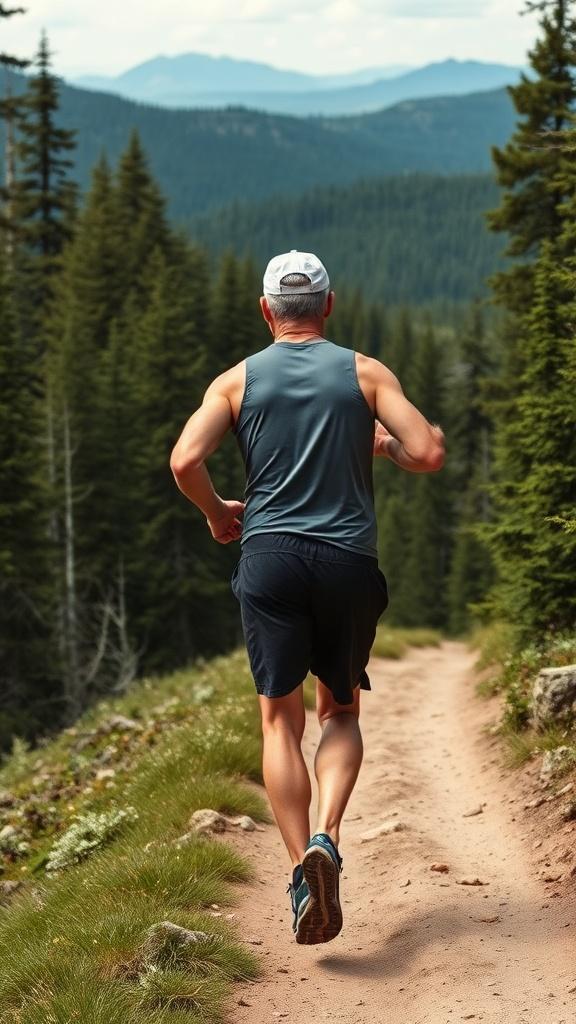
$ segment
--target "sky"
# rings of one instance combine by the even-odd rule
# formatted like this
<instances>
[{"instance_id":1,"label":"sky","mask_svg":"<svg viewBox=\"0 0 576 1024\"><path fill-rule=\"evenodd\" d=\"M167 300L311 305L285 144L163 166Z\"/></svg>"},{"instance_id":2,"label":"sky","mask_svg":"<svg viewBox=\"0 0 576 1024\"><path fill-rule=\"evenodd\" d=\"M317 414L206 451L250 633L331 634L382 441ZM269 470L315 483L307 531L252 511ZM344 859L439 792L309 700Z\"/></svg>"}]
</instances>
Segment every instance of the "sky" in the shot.
<instances>
[{"instance_id":1,"label":"sky","mask_svg":"<svg viewBox=\"0 0 576 1024\"><path fill-rule=\"evenodd\" d=\"M54 69L66 78L84 74L116 74L158 54L173 55L191 51L248 59L311 73L341 73L367 67L403 64L416 66L450 57L522 65L537 33L536 14L521 14L525 0L313 0L161 0L40 0L19 0L27 12L2 21L1 49L25 57L35 52L41 28L46 28L54 55Z\"/></svg>"}]
</instances>

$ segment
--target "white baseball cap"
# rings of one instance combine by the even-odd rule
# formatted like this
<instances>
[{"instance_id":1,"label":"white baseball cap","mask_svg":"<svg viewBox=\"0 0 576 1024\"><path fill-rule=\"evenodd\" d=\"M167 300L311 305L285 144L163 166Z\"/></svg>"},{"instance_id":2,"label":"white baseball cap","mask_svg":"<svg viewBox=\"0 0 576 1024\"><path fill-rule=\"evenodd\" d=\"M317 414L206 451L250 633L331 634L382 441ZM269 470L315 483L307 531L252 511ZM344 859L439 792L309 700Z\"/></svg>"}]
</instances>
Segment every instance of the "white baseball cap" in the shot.
<instances>
[{"instance_id":1,"label":"white baseball cap","mask_svg":"<svg viewBox=\"0 0 576 1024\"><path fill-rule=\"evenodd\" d=\"M264 293L273 295L288 294L304 294L320 292L328 289L330 285L328 274L325 267L316 255L293 249L288 253L275 256L269 262L264 275L263 282ZM296 286L285 285L281 283L283 278L290 274L301 274L309 277L309 283Z\"/></svg>"}]
</instances>

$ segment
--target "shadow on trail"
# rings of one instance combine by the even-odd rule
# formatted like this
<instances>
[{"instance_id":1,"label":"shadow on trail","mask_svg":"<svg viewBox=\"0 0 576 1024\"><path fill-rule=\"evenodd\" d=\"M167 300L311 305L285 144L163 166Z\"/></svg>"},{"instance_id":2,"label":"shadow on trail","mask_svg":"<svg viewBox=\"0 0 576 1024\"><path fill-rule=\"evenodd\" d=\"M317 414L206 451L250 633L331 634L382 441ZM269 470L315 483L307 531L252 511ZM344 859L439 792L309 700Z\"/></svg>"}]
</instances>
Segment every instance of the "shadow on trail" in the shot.
<instances>
[{"instance_id":1,"label":"shadow on trail","mask_svg":"<svg viewBox=\"0 0 576 1024\"><path fill-rule=\"evenodd\" d=\"M427 913L408 915L401 926L387 932L381 924L376 924L374 931L378 930L382 946L365 954L359 950L344 954L328 954L318 958L316 966L332 973L337 972L344 976L357 977L392 976L405 974L407 966L429 947L439 947L436 965L423 971L427 974L442 966L442 953L448 943L466 936L486 942L486 960L475 966L493 967L494 963L489 959L491 950L499 960L499 951L493 948L513 939L522 943L523 932L533 932L541 919L540 908L536 903L509 904L498 910L501 920L493 923L478 921L483 916L490 917L497 912L489 907L470 907L465 910L436 908ZM470 965L470 950L467 944L461 946L462 961Z\"/></svg>"}]
</instances>

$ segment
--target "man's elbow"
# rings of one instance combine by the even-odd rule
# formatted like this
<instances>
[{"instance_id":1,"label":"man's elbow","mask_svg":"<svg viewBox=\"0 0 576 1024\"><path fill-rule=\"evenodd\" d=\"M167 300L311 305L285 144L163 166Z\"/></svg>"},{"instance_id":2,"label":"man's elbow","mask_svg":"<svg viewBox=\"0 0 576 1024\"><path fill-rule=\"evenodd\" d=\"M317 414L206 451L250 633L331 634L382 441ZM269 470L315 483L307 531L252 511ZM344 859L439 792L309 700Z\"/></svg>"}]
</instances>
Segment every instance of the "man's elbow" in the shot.
<instances>
[{"instance_id":1,"label":"man's elbow","mask_svg":"<svg viewBox=\"0 0 576 1024\"><path fill-rule=\"evenodd\" d=\"M203 461L203 456L200 452L190 449L186 451L182 451L175 447L170 458L170 468L176 481L180 481L192 470L199 468Z\"/></svg>"}]
</instances>

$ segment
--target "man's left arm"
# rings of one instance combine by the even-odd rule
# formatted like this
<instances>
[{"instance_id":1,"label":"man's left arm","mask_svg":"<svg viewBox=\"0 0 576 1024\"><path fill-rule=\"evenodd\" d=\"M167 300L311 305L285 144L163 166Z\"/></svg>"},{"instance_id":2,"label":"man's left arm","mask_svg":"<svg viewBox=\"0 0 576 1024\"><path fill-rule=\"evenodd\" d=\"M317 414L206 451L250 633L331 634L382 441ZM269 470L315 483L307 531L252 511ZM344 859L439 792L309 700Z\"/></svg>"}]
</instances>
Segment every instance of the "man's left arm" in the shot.
<instances>
[{"instance_id":1,"label":"man's left arm","mask_svg":"<svg viewBox=\"0 0 576 1024\"><path fill-rule=\"evenodd\" d=\"M221 499L214 489L205 461L218 447L233 422L231 406L224 387L223 378L219 377L208 387L201 406L188 420L171 454L170 466L178 487L186 497L203 512L213 537L220 543L228 543L240 538L242 531L241 517L244 509L244 502Z\"/></svg>"}]
</instances>

